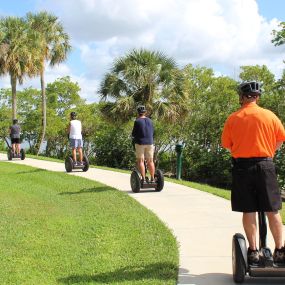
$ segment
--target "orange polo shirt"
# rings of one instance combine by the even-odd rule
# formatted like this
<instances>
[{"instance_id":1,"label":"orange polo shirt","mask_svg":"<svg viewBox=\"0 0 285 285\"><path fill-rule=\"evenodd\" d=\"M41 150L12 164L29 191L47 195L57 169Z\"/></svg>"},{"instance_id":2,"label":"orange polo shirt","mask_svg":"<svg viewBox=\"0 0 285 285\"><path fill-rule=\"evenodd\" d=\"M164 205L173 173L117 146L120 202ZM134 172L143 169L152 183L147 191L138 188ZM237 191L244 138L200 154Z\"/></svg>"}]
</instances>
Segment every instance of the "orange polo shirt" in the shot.
<instances>
[{"instance_id":1,"label":"orange polo shirt","mask_svg":"<svg viewBox=\"0 0 285 285\"><path fill-rule=\"evenodd\" d=\"M260 107L255 103L248 103L240 108L240 109L229 116L225 123L222 135L222 146L231 150L232 157L237 158L264 157L273 157L276 149L276 143L285 141L285 131L281 122L275 114L269 110Z\"/></svg>"}]
</instances>

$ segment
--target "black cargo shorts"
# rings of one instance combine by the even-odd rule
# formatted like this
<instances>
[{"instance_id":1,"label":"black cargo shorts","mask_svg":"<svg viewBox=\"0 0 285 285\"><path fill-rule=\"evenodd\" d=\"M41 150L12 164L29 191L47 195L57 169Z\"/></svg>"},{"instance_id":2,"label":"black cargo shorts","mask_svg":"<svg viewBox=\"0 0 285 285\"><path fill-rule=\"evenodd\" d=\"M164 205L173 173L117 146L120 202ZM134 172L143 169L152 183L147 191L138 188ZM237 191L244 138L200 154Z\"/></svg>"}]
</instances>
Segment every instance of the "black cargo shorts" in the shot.
<instances>
[{"instance_id":1,"label":"black cargo shorts","mask_svg":"<svg viewBox=\"0 0 285 285\"><path fill-rule=\"evenodd\" d=\"M258 212L256 211L273 212L278 211L282 206L281 196L277 180L275 165L272 158L238 158L233 160L232 179L232 191L231 196L232 210L240 212Z\"/></svg>"}]
</instances>

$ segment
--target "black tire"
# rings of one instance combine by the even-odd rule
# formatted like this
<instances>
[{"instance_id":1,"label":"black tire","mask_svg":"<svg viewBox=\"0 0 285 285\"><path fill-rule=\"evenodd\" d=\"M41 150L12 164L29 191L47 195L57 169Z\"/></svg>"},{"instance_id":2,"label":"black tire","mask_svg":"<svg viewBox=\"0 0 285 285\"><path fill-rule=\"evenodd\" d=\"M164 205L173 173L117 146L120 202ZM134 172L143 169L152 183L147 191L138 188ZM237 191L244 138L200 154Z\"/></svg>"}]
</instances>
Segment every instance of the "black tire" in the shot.
<instances>
[{"instance_id":1,"label":"black tire","mask_svg":"<svg viewBox=\"0 0 285 285\"><path fill-rule=\"evenodd\" d=\"M132 171L130 179L131 188L134 193L136 193L140 192L141 186L141 181L140 176L136 170L135 170L133 171Z\"/></svg>"},{"instance_id":2,"label":"black tire","mask_svg":"<svg viewBox=\"0 0 285 285\"><path fill-rule=\"evenodd\" d=\"M11 161L13 157L12 149L11 151L10 148L7 152L7 157L9 161Z\"/></svg>"},{"instance_id":3,"label":"black tire","mask_svg":"<svg viewBox=\"0 0 285 285\"><path fill-rule=\"evenodd\" d=\"M82 169L84 172L88 171L89 167L89 162L88 157L84 154L83 156L84 168Z\"/></svg>"},{"instance_id":4,"label":"black tire","mask_svg":"<svg viewBox=\"0 0 285 285\"><path fill-rule=\"evenodd\" d=\"M155 191L159 192L163 189L164 185L164 177L163 172L159 169L157 169L155 173L155 179L157 183L157 185L155 189Z\"/></svg>"},{"instance_id":5,"label":"black tire","mask_svg":"<svg viewBox=\"0 0 285 285\"><path fill-rule=\"evenodd\" d=\"M26 150L22 149L20 151L21 156L21 160L24 160L25 158L25 151Z\"/></svg>"},{"instance_id":6,"label":"black tire","mask_svg":"<svg viewBox=\"0 0 285 285\"><path fill-rule=\"evenodd\" d=\"M246 247L245 240L243 236L239 234L237 234L233 236L232 243L232 261L233 279L235 283L243 283L245 278L246 272L246 267L243 254L242 252Z\"/></svg>"},{"instance_id":7,"label":"black tire","mask_svg":"<svg viewBox=\"0 0 285 285\"><path fill-rule=\"evenodd\" d=\"M72 157L68 156L67 156L65 160L65 166L66 172L71 172L73 168L73 161Z\"/></svg>"}]
</instances>

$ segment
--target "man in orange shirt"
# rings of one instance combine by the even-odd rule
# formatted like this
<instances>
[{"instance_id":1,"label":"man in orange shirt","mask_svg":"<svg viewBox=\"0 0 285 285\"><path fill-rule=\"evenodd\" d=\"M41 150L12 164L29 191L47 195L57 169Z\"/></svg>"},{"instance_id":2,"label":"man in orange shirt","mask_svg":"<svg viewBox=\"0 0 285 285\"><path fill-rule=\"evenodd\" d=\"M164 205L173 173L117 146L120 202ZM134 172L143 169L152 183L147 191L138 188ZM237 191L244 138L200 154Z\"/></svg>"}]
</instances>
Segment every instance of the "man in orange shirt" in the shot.
<instances>
[{"instance_id":1,"label":"man in orange shirt","mask_svg":"<svg viewBox=\"0 0 285 285\"><path fill-rule=\"evenodd\" d=\"M269 222L269 226L275 242L275 248L273 256L275 263L285 263L285 250L282 239L282 221L279 212L282 206L280 193L277 181L275 166L273 162L273 158L276 150L280 148L285 138L285 131L283 125L274 113L257 105L258 100L261 94L260 84L255 81L240 83L239 90L239 97L241 108L229 116L225 123L222 135L222 146L231 152L233 162L231 203L233 211L243 212L243 226L249 243L248 254L249 263L254 264L259 262L259 253L256 246L256 234L257 230L256 219L256 212L260 211L266 212Z\"/></svg>"}]
</instances>

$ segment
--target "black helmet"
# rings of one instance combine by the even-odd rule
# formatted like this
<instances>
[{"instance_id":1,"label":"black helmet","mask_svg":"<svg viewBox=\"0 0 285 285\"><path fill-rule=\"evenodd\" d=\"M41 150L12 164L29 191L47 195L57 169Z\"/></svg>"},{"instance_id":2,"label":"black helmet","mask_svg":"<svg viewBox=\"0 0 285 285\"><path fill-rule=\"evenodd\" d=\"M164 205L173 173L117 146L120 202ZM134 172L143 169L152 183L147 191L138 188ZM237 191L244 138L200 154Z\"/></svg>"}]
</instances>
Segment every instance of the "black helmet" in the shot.
<instances>
[{"instance_id":1,"label":"black helmet","mask_svg":"<svg viewBox=\"0 0 285 285\"><path fill-rule=\"evenodd\" d=\"M72 112L71 111L70 116L72 119L76 118L77 115L76 112Z\"/></svg>"},{"instance_id":2,"label":"black helmet","mask_svg":"<svg viewBox=\"0 0 285 285\"><path fill-rule=\"evenodd\" d=\"M18 123L18 119L13 119L13 124L17 124Z\"/></svg>"},{"instance_id":3,"label":"black helmet","mask_svg":"<svg viewBox=\"0 0 285 285\"><path fill-rule=\"evenodd\" d=\"M246 95L248 97L252 97L251 94L252 93L254 93L258 95L259 97L261 94L261 84L259 82L255 81L250 81L248 82L244 82L239 85L239 93L242 95Z\"/></svg>"},{"instance_id":4,"label":"black helmet","mask_svg":"<svg viewBox=\"0 0 285 285\"><path fill-rule=\"evenodd\" d=\"M141 105L137 107L137 112L140 114L146 113L146 109L144 105Z\"/></svg>"}]
</instances>

